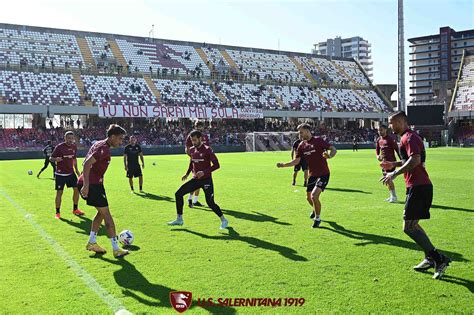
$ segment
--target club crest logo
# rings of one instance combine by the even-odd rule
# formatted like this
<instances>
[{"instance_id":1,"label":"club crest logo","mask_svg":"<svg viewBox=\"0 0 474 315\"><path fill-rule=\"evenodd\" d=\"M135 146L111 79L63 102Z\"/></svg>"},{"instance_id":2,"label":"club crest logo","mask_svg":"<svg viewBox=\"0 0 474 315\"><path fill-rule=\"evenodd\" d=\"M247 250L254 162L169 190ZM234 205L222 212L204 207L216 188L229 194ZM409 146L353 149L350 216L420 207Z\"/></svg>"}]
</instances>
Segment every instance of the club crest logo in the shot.
<instances>
[{"instance_id":1,"label":"club crest logo","mask_svg":"<svg viewBox=\"0 0 474 315\"><path fill-rule=\"evenodd\" d=\"M182 313L188 309L191 305L192 301L192 292L182 291L171 291L169 297L170 295L170 302L173 307L177 312Z\"/></svg>"}]
</instances>

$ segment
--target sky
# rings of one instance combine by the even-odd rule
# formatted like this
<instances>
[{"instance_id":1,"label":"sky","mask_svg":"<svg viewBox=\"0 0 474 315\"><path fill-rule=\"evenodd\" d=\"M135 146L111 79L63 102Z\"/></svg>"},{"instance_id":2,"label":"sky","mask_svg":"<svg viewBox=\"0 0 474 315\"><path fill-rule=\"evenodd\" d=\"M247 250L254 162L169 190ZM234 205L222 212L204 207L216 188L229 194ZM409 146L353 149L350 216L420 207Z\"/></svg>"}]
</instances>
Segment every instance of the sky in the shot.
<instances>
[{"instance_id":1,"label":"sky","mask_svg":"<svg viewBox=\"0 0 474 315\"><path fill-rule=\"evenodd\" d=\"M147 37L154 24L154 38L159 38L281 50L310 53L315 43L337 36L346 37L361 36L372 44L374 84L397 84L397 0L337 0L333 1L305 0L194 0L44 0L16 0L2 2L0 13L0 22L6 23L130 35ZM449 26L456 30L474 29L474 0L405 0L405 39L439 33L439 27ZM408 42L405 43L406 67L408 70Z\"/></svg>"}]
</instances>

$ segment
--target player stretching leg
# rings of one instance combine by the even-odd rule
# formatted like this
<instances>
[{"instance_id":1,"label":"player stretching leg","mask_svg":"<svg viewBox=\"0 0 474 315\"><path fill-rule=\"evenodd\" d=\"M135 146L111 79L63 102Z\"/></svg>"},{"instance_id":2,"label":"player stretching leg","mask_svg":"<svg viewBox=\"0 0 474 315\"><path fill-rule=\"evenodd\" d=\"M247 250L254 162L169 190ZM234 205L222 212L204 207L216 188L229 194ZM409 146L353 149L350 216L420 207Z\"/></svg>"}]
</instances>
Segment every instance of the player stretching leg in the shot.
<instances>
[{"instance_id":1,"label":"player stretching leg","mask_svg":"<svg viewBox=\"0 0 474 315\"><path fill-rule=\"evenodd\" d=\"M51 161L50 160L51 155L54 148L52 145L52 144L51 140L48 140L47 143L46 147L43 150L43 154L45 158L44 165L37 175L37 178L40 178L39 177L46 168L50 165L52 166L53 170L53 179L55 176L55 174L54 174L56 170L55 164Z\"/></svg>"},{"instance_id":2,"label":"player stretching leg","mask_svg":"<svg viewBox=\"0 0 474 315\"><path fill-rule=\"evenodd\" d=\"M118 258L130 253L126 250L119 248L115 225L111 214L109 208L103 181L105 173L111 160L111 147L119 147L122 143L126 131L122 127L113 124L108 127L106 139L98 141L91 147L83 163L83 173L79 179L78 185L81 189L81 196L86 199L88 205L93 206L97 209L97 213L93 220L89 240L86 249L98 253L104 253L107 251L97 244L96 237L102 221L105 221L107 234L111 241L113 250L113 255Z\"/></svg>"},{"instance_id":3,"label":"player stretching leg","mask_svg":"<svg viewBox=\"0 0 474 315\"><path fill-rule=\"evenodd\" d=\"M202 121L197 120L194 125L195 129L195 130L200 131L202 135L201 142L205 145L210 146L210 142L208 136L204 133L205 129L204 126L204 122ZM198 189L193 192L190 193L188 197L188 205L191 209L194 206L198 206L202 207L203 206L198 200L200 189ZM186 154L190 155L189 151L193 145L191 139L190 134L186 137L185 150Z\"/></svg>"},{"instance_id":4,"label":"player stretching leg","mask_svg":"<svg viewBox=\"0 0 474 315\"><path fill-rule=\"evenodd\" d=\"M294 166L293 180L292 185L296 185L296 178L298 173L300 169L302 169L304 173L304 187L307 187L308 173L306 159L302 158L299 164ZM294 155L301 141L302 140L298 139L293 143L291 154L291 159L293 160L294 159Z\"/></svg>"},{"instance_id":5,"label":"player stretching leg","mask_svg":"<svg viewBox=\"0 0 474 315\"><path fill-rule=\"evenodd\" d=\"M396 162L395 151L400 159L400 154L396 143L392 136L388 134L387 126L381 124L378 130L380 136L376 142L376 151L377 159L382 162L385 161ZM393 203L397 202L397 197L395 189L393 182L389 182L387 185L390 193L390 197L385 200L386 201ZM392 172L396 169L394 168L387 170L382 169L383 176L388 172Z\"/></svg>"},{"instance_id":6,"label":"player stretching leg","mask_svg":"<svg viewBox=\"0 0 474 315\"><path fill-rule=\"evenodd\" d=\"M308 124L302 124L297 127L300 139L304 140L298 146L295 159L287 163L277 163L277 167L289 167L297 165L301 162L301 159L305 159L308 165L309 173L309 177L307 185L307 199L309 203L313 208L310 218L314 220L312 227L315 228L319 227L321 220L320 215L321 211L320 194L323 192L329 181L330 173L327 160L335 156L337 152L336 148L321 138L312 135Z\"/></svg>"},{"instance_id":7,"label":"player stretching leg","mask_svg":"<svg viewBox=\"0 0 474 315\"><path fill-rule=\"evenodd\" d=\"M126 175L129 179L129 184L132 192L134 192L133 181L133 177L139 177L139 187L140 193L143 193L143 177L141 168L138 161L138 157L140 157L142 168L145 168L144 162L144 158L141 146L137 144L137 140L135 136L130 136L130 144L127 145L124 150L124 164L126 172Z\"/></svg>"},{"instance_id":8,"label":"player stretching leg","mask_svg":"<svg viewBox=\"0 0 474 315\"><path fill-rule=\"evenodd\" d=\"M401 136L400 149L401 161L397 162L386 161L381 163L382 167L387 170L396 167L400 169L387 173L381 180L384 184L388 184L394 180L399 174L404 174L405 181L407 189L407 195L404 213L404 232L418 244L423 249L425 256L423 261L413 268L420 271L435 267L435 272L432 279L440 279L443 275L451 260L446 256L438 252L431 242L428 236L419 224L419 220L429 219L433 195L433 187L425 167L425 163L426 155L423 143L418 134L409 129L406 113L402 112L398 112L389 117L389 122L393 131Z\"/></svg>"},{"instance_id":9,"label":"player stretching leg","mask_svg":"<svg viewBox=\"0 0 474 315\"><path fill-rule=\"evenodd\" d=\"M71 130L65 133L65 141L57 145L52 152L50 159L51 162L56 163L55 180L56 197L55 200L56 211L55 218L60 220L60 210L64 185L69 188L73 187L73 214L78 215L85 215L82 211L78 209L79 193L77 186L77 178L80 174L78 169L76 156L77 152L77 147L74 143L74 134Z\"/></svg>"},{"instance_id":10,"label":"player stretching leg","mask_svg":"<svg viewBox=\"0 0 474 315\"><path fill-rule=\"evenodd\" d=\"M185 182L192 169L193 178L181 186L175 194L177 215L177 219L167 224L170 225L183 225L184 222L182 217L184 204L183 197L187 194L202 188L205 194L206 202L209 206L221 220L220 229L225 229L228 225L228 221L224 216L220 208L214 201L214 190L212 178L212 172L216 170L220 167L218 160L211 147L202 143L202 132L195 130L190 133L190 137L193 145L190 149L189 152L191 159L188 170L182 178Z\"/></svg>"}]
</instances>

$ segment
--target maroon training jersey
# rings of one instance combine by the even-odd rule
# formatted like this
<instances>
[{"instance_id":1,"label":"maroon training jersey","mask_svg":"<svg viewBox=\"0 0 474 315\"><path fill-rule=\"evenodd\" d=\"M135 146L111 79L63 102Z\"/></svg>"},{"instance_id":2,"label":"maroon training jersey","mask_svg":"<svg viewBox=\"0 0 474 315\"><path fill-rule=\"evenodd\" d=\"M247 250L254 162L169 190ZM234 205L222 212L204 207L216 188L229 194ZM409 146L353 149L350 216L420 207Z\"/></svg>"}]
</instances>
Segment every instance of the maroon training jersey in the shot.
<instances>
[{"instance_id":1,"label":"maroon training jersey","mask_svg":"<svg viewBox=\"0 0 474 315\"><path fill-rule=\"evenodd\" d=\"M104 139L96 142L89 150L86 156L86 160L89 156L93 156L96 161L92 166L90 171L89 180L89 184L103 184L104 176L110 162L111 158L111 153L110 148L106 141L108 139ZM82 175L78 181L82 183L83 180Z\"/></svg>"},{"instance_id":2,"label":"maroon training jersey","mask_svg":"<svg viewBox=\"0 0 474 315\"><path fill-rule=\"evenodd\" d=\"M400 145L400 153L401 157L405 162L411 155L419 154L422 162L410 171L404 173L405 182L407 187L431 184L428 174L425 168L426 153L425 150L424 145L419 135L415 132L409 129L402 134Z\"/></svg>"},{"instance_id":3,"label":"maroon training jersey","mask_svg":"<svg viewBox=\"0 0 474 315\"><path fill-rule=\"evenodd\" d=\"M201 142L206 145L209 146L210 144L208 136L206 134L202 133ZM187 149L191 148L193 146L190 135L188 135L186 139L186 143L185 145Z\"/></svg>"},{"instance_id":4,"label":"maroon training jersey","mask_svg":"<svg viewBox=\"0 0 474 315\"><path fill-rule=\"evenodd\" d=\"M376 146L376 154L378 155L382 154L383 161L392 161L390 162L396 161L395 153L398 149L398 146L394 139L390 135L386 135L388 136L382 137L381 136L377 139Z\"/></svg>"},{"instance_id":5,"label":"maroon training jersey","mask_svg":"<svg viewBox=\"0 0 474 315\"><path fill-rule=\"evenodd\" d=\"M74 171L73 165L77 155L77 146L74 144L68 145L64 142L57 145L54 149L51 156L54 158L58 158L59 156L63 160L56 162L56 169L55 173L61 176L72 175Z\"/></svg>"},{"instance_id":6,"label":"maroon training jersey","mask_svg":"<svg viewBox=\"0 0 474 315\"><path fill-rule=\"evenodd\" d=\"M309 172L309 176L318 177L329 175L330 172L328 167L327 160L322 155L325 151L331 147L331 145L320 137L313 136L310 140L304 141L300 143L296 152L296 158L304 158L308 165Z\"/></svg>"},{"instance_id":7,"label":"maroon training jersey","mask_svg":"<svg viewBox=\"0 0 474 315\"><path fill-rule=\"evenodd\" d=\"M190 150L190 155L191 159L189 168L192 169L193 174L193 178L196 178L196 173L200 171L204 171L204 176L199 179L212 178L211 173L215 170L219 169L220 166L217 158L212 149L207 145L203 144L198 148L193 146ZM212 166L210 165L212 161Z\"/></svg>"}]
</instances>

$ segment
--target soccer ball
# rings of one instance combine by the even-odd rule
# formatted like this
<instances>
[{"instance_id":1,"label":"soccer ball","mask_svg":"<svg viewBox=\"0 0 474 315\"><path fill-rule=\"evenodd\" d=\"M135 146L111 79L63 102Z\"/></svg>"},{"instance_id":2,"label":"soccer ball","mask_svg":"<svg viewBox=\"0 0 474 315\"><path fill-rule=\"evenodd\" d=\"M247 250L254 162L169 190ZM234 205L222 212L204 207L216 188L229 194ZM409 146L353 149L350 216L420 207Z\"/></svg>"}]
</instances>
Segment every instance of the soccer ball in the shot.
<instances>
[{"instance_id":1,"label":"soccer ball","mask_svg":"<svg viewBox=\"0 0 474 315\"><path fill-rule=\"evenodd\" d=\"M132 232L128 230L123 230L119 235L119 240L121 244L126 245L131 245L133 242L134 241L134 237Z\"/></svg>"},{"instance_id":2,"label":"soccer ball","mask_svg":"<svg viewBox=\"0 0 474 315\"><path fill-rule=\"evenodd\" d=\"M33 175L33 171L32 170L28 170L28 174L31 175Z\"/></svg>"}]
</instances>

